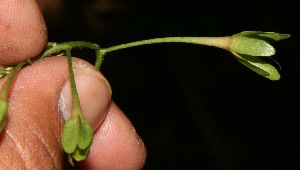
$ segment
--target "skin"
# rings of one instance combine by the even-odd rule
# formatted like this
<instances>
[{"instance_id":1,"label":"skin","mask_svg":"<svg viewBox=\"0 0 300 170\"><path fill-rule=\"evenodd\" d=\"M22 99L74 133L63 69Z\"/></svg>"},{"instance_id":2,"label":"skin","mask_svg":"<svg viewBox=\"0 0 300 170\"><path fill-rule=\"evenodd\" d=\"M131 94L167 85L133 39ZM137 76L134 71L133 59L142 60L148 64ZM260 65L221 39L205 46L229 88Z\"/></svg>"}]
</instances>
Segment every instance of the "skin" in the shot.
<instances>
[{"instance_id":1,"label":"skin","mask_svg":"<svg viewBox=\"0 0 300 170\"><path fill-rule=\"evenodd\" d=\"M60 141L62 129L65 117L67 119L71 108L70 104L71 98L67 67L67 62L65 57L50 57L45 59L35 62L21 70L17 76L10 91L9 100L9 108L6 126L0 135L0 169L60 169L69 168L66 159L66 155L62 150ZM111 99L111 89L109 84L105 78L87 62L74 58L73 63L76 82L83 112L94 128L94 142L91 148L90 155L87 160L80 162L75 162L75 169L141 169L145 163L146 155L146 150L142 141L135 131L133 126L125 115ZM35 56L42 51L47 40L47 34L44 21L35 0L2 0L0 4L0 65L4 66L9 64L13 64ZM2 86L6 78L0 80L0 86Z\"/></svg>"}]
</instances>

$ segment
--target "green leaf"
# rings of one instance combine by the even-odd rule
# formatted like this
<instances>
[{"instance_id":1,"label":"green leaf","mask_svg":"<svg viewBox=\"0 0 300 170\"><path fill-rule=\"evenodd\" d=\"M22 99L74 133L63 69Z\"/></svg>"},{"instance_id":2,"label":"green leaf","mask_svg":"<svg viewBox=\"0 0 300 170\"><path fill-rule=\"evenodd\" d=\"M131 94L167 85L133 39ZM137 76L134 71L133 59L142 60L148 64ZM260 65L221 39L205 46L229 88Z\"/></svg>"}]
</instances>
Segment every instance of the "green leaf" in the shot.
<instances>
[{"instance_id":1,"label":"green leaf","mask_svg":"<svg viewBox=\"0 0 300 170\"><path fill-rule=\"evenodd\" d=\"M229 50L236 53L248 55L253 56L271 56L275 54L275 50L270 44L265 41L260 39L250 38L242 36L239 36L238 34L232 36L230 44L228 46Z\"/></svg>"},{"instance_id":2,"label":"green leaf","mask_svg":"<svg viewBox=\"0 0 300 170\"><path fill-rule=\"evenodd\" d=\"M232 52L232 53L238 61L250 69L258 74L263 76L271 80L278 80L280 79L280 75L277 70L277 69L270 64L260 59L259 57L255 57L246 55L239 55L238 53Z\"/></svg>"}]
</instances>

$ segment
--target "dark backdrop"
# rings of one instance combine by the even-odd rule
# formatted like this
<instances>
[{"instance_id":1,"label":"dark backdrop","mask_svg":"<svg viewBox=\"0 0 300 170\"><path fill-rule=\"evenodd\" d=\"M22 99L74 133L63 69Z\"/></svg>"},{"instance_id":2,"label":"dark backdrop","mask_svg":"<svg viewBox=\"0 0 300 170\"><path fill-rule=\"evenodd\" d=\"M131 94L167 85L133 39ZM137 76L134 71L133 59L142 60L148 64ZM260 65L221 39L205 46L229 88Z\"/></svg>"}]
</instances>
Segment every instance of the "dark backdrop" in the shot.
<instances>
[{"instance_id":1,"label":"dark backdrop","mask_svg":"<svg viewBox=\"0 0 300 170\"><path fill-rule=\"evenodd\" d=\"M296 5L289 1L269 1L251 0L230 2L212 0L208 1L190 0L181 1L175 0L101 0L95 1L64 0L61 4L45 7L44 11L49 31L49 40L60 42L72 40L82 40L95 42L105 47L138 40L158 37L175 36L224 36L248 30L270 31L293 34L290 39L275 44L277 52L275 58L280 64L282 77L280 81L271 81L254 73L240 64L226 51L210 47L182 44L163 44L132 48L108 54L105 58L101 71L111 84L113 91L113 99L130 119L144 141L148 151L147 161L144 169L296 169L299 165L299 146L300 142L299 111L300 92L299 87L300 74L299 43L299 10ZM89 50L75 53L88 61L94 62L94 56Z\"/></svg>"}]
</instances>

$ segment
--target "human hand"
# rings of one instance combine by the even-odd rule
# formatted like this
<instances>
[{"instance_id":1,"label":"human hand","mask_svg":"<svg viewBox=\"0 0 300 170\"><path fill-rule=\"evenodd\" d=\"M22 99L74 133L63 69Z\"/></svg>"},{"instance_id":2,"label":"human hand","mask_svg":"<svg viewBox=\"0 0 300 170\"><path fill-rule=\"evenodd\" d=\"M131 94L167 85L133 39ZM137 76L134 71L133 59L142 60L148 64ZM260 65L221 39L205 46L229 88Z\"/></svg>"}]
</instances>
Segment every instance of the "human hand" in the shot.
<instances>
[{"instance_id":1,"label":"human hand","mask_svg":"<svg viewBox=\"0 0 300 170\"><path fill-rule=\"evenodd\" d=\"M67 61L65 57L50 57L33 63L20 71L11 89L9 97L9 107L7 121L6 125L0 136L0 169L20 169L24 168L29 169L62 169L67 161L60 142L63 123L63 118L69 115L71 97L68 78ZM90 154L87 160L77 163L75 167L90 169L141 169L144 164L146 155L146 151L143 143L136 133L131 123L111 99L111 89L106 79L90 64L80 59L74 59L74 68L75 78L83 112L94 128L94 141L91 147ZM23 60L28 59L37 55L43 50L47 41L47 31L43 18L35 1L31 0L24 1L18 0L5 0L0 2L0 64L4 66L17 63ZM5 81L5 78L0 81L1 87Z\"/></svg>"}]
</instances>

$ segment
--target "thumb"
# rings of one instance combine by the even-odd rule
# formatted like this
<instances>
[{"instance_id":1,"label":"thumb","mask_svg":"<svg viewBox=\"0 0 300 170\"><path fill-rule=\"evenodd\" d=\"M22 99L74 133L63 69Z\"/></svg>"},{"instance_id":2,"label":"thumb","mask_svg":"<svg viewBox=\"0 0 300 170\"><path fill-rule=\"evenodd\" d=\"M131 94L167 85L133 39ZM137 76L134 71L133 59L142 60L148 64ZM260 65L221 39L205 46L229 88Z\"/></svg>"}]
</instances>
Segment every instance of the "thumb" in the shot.
<instances>
[{"instance_id":1,"label":"thumb","mask_svg":"<svg viewBox=\"0 0 300 170\"><path fill-rule=\"evenodd\" d=\"M63 122L63 116L68 117L68 92L66 92L68 88L68 75L67 62L65 57L52 57L37 61L21 70L14 83L9 98L9 108L6 126L0 137L0 167L5 169L5 167L11 169L62 169L64 163L63 158L64 152L62 151L60 141ZM94 119L93 124L95 127L105 116L110 102L111 90L109 85L103 76L89 64L79 59L73 59L76 83L78 86L79 96L82 103L83 109L87 111L89 115L88 120ZM84 95L91 96L92 93L96 97L92 100L89 98ZM60 109L64 116L60 115Z\"/></svg>"},{"instance_id":2,"label":"thumb","mask_svg":"<svg viewBox=\"0 0 300 170\"><path fill-rule=\"evenodd\" d=\"M42 14L41 13L37 4L36 0L1 0L0 3L0 63L3 65L12 65L17 63L23 60L31 58L37 56L44 48L47 41L47 31Z\"/></svg>"}]
</instances>

